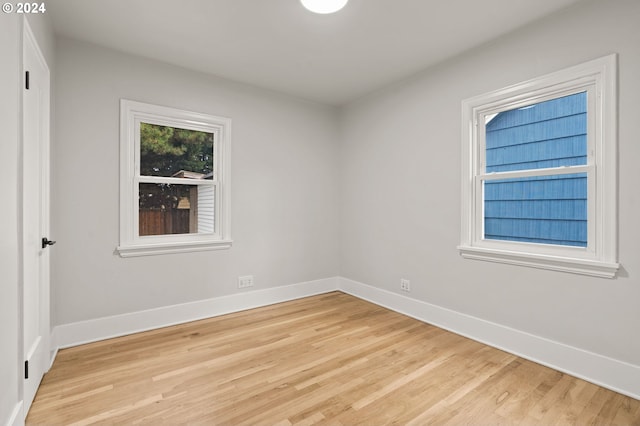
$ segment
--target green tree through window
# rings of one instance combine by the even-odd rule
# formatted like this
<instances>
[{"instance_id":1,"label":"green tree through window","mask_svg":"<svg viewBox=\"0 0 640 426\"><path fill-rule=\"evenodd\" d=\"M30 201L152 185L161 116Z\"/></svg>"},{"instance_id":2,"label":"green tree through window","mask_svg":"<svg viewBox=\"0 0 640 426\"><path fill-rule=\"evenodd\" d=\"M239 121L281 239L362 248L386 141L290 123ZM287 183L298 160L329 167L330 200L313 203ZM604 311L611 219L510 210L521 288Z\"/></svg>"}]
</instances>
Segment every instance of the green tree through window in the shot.
<instances>
[{"instance_id":1,"label":"green tree through window","mask_svg":"<svg viewBox=\"0 0 640 426\"><path fill-rule=\"evenodd\" d=\"M144 176L164 176L169 177L180 171L186 171L200 173L204 175L213 172L213 134L200 131L183 129L167 126L163 126L146 123L140 123L140 174Z\"/></svg>"}]
</instances>

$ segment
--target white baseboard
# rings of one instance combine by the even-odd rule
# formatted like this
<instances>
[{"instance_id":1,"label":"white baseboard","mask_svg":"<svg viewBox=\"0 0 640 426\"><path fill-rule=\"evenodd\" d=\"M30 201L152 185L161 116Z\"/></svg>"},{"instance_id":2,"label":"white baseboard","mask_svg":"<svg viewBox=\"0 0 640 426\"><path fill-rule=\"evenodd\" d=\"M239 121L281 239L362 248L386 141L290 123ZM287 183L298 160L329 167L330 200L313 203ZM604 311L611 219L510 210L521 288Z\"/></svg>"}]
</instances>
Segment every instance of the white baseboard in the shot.
<instances>
[{"instance_id":1,"label":"white baseboard","mask_svg":"<svg viewBox=\"0 0 640 426\"><path fill-rule=\"evenodd\" d=\"M49 354L49 358L47 366L45 373L49 371L53 365L54 362L57 356L57 355L59 348L57 341L57 333L55 327L52 332L50 340L51 348Z\"/></svg>"},{"instance_id":2,"label":"white baseboard","mask_svg":"<svg viewBox=\"0 0 640 426\"><path fill-rule=\"evenodd\" d=\"M24 425L23 402L21 399L15 406L7 422L7 426L20 426Z\"/></svg>"},{"instance_id":3,"label":"white baseboard","mask_svg":"<svg viewBox=\"0 0 640 426\"><path fill-rule=\"evenodd\" d=\"M640 400L640 366L634 365L471 316L341 277L334 277L319 280L261 290L251 291L210 299L103 318L56 326L51 334L52 364L58 349L207 318L338 290L406 315L563 372L631 397Z\"/></svg>"},{"instance_id":4,"label":"white baseboard","mask_svg":"<svg viewBox=\"0 0 640 426\"><path fill-rule=\"evenodd\" d=\"M130 334L217 316L240 311L338 290L338 277L323 279L267 289L250 291L204 300L90 320L56 326L53 331L51 339L54 356L58 348L64 348Z\"/></svg>"},{"instance_id":5,"label":"white baseboard","mask_svg":"<svg viewBox=\"0 0 640 426\"><path fill-rule=\"evenodd\" d=\"M634 365L524 332L424 302L348 279L340 277L338 286L341 291L414 318L538 363L628 396L640 400L640 366Z\"/></svg>"}]
</instances>

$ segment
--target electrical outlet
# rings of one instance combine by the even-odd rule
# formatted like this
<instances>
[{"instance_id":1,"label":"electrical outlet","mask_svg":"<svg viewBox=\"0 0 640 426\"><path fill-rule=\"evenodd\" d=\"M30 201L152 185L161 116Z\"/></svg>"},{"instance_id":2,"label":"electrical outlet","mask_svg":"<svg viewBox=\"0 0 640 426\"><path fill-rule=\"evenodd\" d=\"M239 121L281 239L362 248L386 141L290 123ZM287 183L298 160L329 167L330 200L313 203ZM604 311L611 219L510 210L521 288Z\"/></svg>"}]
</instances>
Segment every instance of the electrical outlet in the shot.
<instances>
[{"instance_id":1,"label":"electrical outlet","mask_svg":"<svg viewBox=\"0 0 640 426\"><path fill-rule=\"evenodd\" d=\"M238 288L242 288L253 287L254 285L254 279L252 275L248 275L250 276L244 276L238 277Z\"/></svg>"},{"instance_id":2,"label":"electrical outlet","mask_svg":"<svg viewBox=\"0 0 640 426\"><path fill-rule=\"evenodd\" d=\"M410 284L410 280L406 279L401 279L400 282L400 289L406 292L410 292L411 290Z\"/></svg>"}]
</instances>

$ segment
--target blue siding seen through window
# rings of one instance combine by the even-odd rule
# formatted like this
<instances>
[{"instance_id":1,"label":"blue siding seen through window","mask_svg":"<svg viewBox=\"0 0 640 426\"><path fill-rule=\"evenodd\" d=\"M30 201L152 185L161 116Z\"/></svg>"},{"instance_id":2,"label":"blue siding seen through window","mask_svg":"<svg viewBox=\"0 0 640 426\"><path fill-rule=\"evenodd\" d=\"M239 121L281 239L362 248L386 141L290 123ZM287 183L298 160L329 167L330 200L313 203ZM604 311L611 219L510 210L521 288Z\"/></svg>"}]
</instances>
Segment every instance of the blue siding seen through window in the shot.
<instances>
[{"instance_id":1,"label":"blue siding seen through window","mask_svg":"<svg viewBox=\"0 0 640 426\"><path fill-rule=\"evenodd\" d=\"M587 243L587 174L571 174L485 181L484 189L484 239L491 239L586 247ZM586 91L529 106L499 113L486 124L486 173L580 165L585 165L587 160L587 114Z\"/></svg>"}]
</instances>

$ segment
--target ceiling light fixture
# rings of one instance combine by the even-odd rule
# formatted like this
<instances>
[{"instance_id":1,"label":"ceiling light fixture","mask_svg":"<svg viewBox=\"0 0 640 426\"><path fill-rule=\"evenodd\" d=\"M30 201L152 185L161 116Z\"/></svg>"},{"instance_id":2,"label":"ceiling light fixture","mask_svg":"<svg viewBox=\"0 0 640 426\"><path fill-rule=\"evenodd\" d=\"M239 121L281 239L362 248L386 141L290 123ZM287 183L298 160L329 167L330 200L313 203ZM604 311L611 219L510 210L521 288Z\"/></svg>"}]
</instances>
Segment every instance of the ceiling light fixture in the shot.
<instances>
[{"instance_id":1,"label":"ceiling light fixture","mask_svg":"<svg viewBox=\"0 0 640 426\"><path fill-rule=\"evenodd\" d=\"M299 0L305 8L315 13L322 14L328 14L336 12L343 8L347 4L348 0Z\"/></svg>"}]
</instances>

